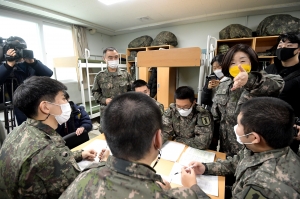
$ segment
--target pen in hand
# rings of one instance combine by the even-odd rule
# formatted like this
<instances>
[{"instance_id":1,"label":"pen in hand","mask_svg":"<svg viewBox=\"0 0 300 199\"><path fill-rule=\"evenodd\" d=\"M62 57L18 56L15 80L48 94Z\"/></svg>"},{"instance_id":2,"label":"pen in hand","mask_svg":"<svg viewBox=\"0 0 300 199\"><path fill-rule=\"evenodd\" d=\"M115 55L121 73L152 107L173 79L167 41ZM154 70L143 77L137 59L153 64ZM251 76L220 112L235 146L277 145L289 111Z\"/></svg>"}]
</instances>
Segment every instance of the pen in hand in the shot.
<instances>
[{"instance_id":1,"label":"pen in hand","mask_svg":"<svg viewBox=\"0 0 300 199\"><path fill-rule=\"evenodd\" d=\"M193 166L190 166L184 169L187 170L185 171L189 170L193 168ZM173 174L176 175L182 172L177 172Z\"/></svg>"}]
</instances>

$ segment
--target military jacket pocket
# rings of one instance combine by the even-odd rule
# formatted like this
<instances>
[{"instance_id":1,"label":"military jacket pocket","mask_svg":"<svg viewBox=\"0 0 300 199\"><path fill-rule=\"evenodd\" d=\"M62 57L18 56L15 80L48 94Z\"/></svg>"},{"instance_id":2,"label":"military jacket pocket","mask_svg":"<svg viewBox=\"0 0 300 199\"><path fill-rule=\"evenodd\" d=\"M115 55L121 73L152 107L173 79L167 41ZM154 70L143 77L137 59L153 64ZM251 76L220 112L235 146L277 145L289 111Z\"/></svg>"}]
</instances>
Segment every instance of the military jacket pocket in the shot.
<instances>
[{"instance_id":1,"label":"military jacket pocket","mask_svg":"<svg viewBox=\"0 0 300 199\"><path fill-rule=\"evenodd\" d=\"M217 89L217 90L214 97L213 102L224 106L225 105L228 103L229 97L229 92L228 88L226 89Z\"/></svg>"}]
</instances>

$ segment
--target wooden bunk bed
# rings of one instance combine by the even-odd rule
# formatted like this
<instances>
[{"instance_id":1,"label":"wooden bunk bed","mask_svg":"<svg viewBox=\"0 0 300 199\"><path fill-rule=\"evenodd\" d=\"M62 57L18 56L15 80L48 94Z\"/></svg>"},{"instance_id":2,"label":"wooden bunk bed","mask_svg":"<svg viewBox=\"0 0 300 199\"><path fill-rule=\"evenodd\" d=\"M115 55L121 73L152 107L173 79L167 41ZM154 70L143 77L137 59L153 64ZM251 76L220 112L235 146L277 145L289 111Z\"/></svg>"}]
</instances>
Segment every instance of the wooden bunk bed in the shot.
<instances>
[{"instance_id":1,"label":"wooden bunk bed","mask_svg":"<svg viewBox=\"0 0 300 199\"><path fill-rule=\"evenodd\" d=\"M94 99L91 90L93 86L94 79L97 74L98 73L103 70L107 67L104 60L102 59L102 55L90 55L86 48L86 59L79 58L76 56L67 57L63 57L53 58L53 62L55 77L57 77L56 72L56 68L73 68L77 73L78 90L79 90L81 98L81 102L79 104L84 106L86 111L89 115L91 119L100 116L100 107L98 103ZM125 56L124 54L120 54L119 67L127 69L126 62L122 60ZM71 98L73 96L70 94ZM84 91L87 90L87 93Z\"/></svg>"},{"instance_id":2,"label":"wooden bunk bed","mask_svg":"<svg viewBox=\"0 0 300 199\"><path fill-rule=\"evenodd\" d=\"M200 67L199 77L198 94L198 98L200 97L205 75L203 68L205 67L201 67L201 49L198 47L191 47L189 48L174 48L166 50L141 51L137 53L137 63L139 74L139 79L144 79L142 80L149 81L146 79L149 75L147 74L150 67L157 67L157 101L163 104L165 108L169 107L170 103L174 103L174 93L176 89L176 67Z\"/></svg>"}]
</instances>

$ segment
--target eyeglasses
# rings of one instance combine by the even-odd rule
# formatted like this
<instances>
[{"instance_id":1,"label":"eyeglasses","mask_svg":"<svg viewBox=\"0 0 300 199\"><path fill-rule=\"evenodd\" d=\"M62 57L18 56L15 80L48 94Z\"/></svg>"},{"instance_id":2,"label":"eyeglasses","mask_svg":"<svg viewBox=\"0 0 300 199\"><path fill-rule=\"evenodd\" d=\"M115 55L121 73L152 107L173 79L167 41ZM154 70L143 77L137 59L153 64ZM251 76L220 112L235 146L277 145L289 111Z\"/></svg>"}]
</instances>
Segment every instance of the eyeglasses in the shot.
<instances>
[{"instance_id":1,"label":"eyeglasses","mask_svg":"<svg viewBox=\"0 0 300 199\"><path fill-rule=\"evenodd\" d=\"M176 104L176 109L178 110L182 110L187 111L191 108L193 104L188 108L186 107L178 107Z\"/></svg>"}]
</instances>

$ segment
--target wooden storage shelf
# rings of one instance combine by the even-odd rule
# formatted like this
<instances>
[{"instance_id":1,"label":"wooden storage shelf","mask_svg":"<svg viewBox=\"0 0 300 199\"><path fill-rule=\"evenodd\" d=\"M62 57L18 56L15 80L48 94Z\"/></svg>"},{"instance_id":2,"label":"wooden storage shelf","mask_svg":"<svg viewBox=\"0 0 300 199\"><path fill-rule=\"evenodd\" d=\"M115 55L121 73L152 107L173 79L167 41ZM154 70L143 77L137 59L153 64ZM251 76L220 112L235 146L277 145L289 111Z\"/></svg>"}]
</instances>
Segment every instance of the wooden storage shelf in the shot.
<instances>
[{"instance_id":1,"label":"wooden storage shelf","mask_svg":"<svg viewBox=\"0 0 300 199\"><path fill-rule=\"evenodd\" d=\"M160 48L167 49L175 48L171 45L162 45L158 46L153 46L143 47L131 48L127 48L126 54L127 58L126 60L128 61L126 63L127 67L127 71L130 72L130 68L135 64L135 60L128 60L128 58L131 54L131 51L137 51L137 53L139 52L148 51L159 50ZM139 79L142 79L148 82L150 77L151 73L149 70L150 67L146 67L148 68L143 68L139 69Z\"/></svg>"},{"instance_id":2,"label":"wooden storage shelf","mask_svg":"<svg viewBox=\"0 0 300 199\"><path fill-rule=\"evenodd\" d=\"M217 46L215 52L215 54L218 54L218 46L223 45L221 44L226 44L230 47L240 43L250 45L257 53L266 52L266 50L270 50L273 46L277 45L278 36L266 36L264 37L256 37L242 38L230 39L218 40L217 42ZM272 62L275 56L259 56L259 59L268 59Z\"/></svg>"}]
</instances>

